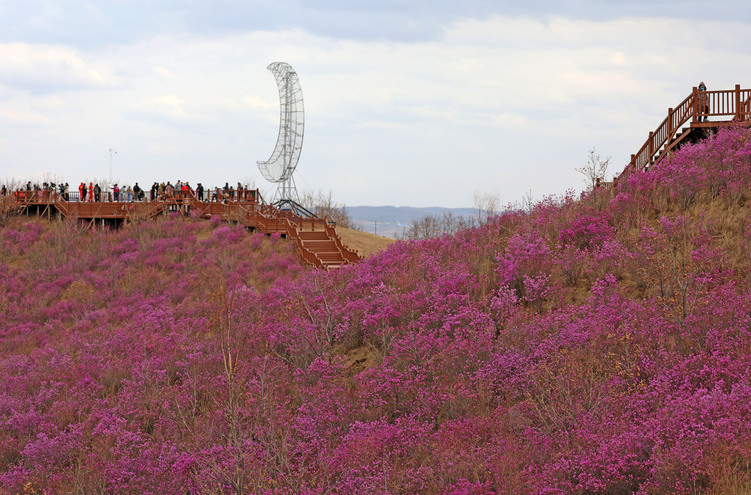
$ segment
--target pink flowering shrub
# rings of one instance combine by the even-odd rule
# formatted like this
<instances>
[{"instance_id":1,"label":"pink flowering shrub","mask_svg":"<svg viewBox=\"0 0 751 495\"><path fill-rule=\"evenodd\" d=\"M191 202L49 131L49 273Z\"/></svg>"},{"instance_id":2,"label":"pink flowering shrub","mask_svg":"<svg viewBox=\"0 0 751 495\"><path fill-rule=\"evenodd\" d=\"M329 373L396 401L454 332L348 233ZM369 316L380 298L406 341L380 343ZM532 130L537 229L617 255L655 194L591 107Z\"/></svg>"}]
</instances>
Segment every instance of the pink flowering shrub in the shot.
<instances>
[{"instance_id":1,"label":"pink flowering shrub","mask_svg":"<svg viewBox=\"0 0 751 495\"><path fill-rule=\"evenodd\" d=\"M289 244L213 220L166 218L115 231L92 229L74 223L10 218L0 231L0 494L65 493L241 493L276 494L373 493L671 494L746 493L751 489L751 388L747 377L751 364L751 218L747 207L751 182L751 131L734 128L680 150L651 170L623 180L612 194L598 191L594 197L547 198L526 212L510 210L477 227L438 239L398 243L360 263L331 272L304 269Z\"/></svg>"},{"instance_id":2,"label":"pink flowering shrub","mask_svg":"<svg viewBox=\"0 0 751 495\"><path fill-rule=\"evenodd\" d=\"M606 242L612 239L615 234L615 228L610 225L609 215L602 212L586 212L582 211L574 218L569 227L560 229L559 234L559 241L564 246L570 245L582 249L593 248L601 246Z\"/></svg>"}]
</instances>

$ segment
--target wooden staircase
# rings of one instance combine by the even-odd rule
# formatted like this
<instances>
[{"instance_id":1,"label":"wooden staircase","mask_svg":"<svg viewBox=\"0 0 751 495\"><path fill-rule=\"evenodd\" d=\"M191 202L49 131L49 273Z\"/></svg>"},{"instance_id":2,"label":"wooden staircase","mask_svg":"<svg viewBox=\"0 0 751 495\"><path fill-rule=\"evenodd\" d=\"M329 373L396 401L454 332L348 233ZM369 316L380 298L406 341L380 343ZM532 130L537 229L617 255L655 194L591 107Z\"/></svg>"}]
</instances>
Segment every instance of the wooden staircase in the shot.
<instances>
[{"instance_id":1,"label":"wooden staircase","mask_svg":"<svg viewBox=\"0 0 751 495\"><path fill-rule=\"evenodd\" d=\"M357 262L362 259L357 253L344 246L333 225L325 218L305 218L288 211L279 210L273 206L255 201L250 202L244 201L221 203L210 203L200 202L193 196L188 199L191 208L198 212L198 216L207 218L218 214L222 220L239 222L247 227L268 235L278 233L283 235L294 243L299 256L308 265L328 270L338 268L345 264ZM256 192L254 198L260 198L260 193Z\"/></svg>"},{"instance_id":2,"label":"wooden staircase","mask_svg":"<svg viewBox=\"0 0 751 495\"><path fill-rule=\"evenodd\" d=\"M339 268L343 265L356 262L362 259L357 253L344 246L333 225L329 224L326 219L296 219L285 216L281 218L264 218L265 222L257 220L256 225L265 225L265 233L280 232L293 242L300 257L308 265L329 270Z\"/></svg>"},{"instance_id":3,"label":"wooden staircase","mask_svg":"<svg viewBox=\"0 0 751 495\"><path fill-rule=\"evenodd\" d=\"M297 231L297 236L299 237L302 247L307 250L313 252L320 261L321 266L327 269L338 268L347 262L342 252L333 238L329 237L328 233L323 229L318 231Z\"/></svg>"},{"instance_id":4,"label":"wooden staircase","mask_svg":"<svg viewBox=\"0 0 751 495\"><path fill-rule=\"evenodd\" d=\"M672 151L678 148L683 144L696 142L706 136L706 129L702 128L687 127L683 127L680 131L659 150L654 159L653 164L658 162Z\"/></svg>"},{"instance_id":5,"label":"wooden staircase","mask_svg":"<svg viewBox=\"0 0 751 495\"><path fill-rule=\"evenodd\" d=\"M596 187L612 192L617 186L619 181L634 173L647 170L655 165L661 160L683 144L697 142L718 128L736 126L751 126L751 89L743 89L737 84L733 90L700 91L694 86L692 93L675 108L669 108L667 116L654 132L650 132L647 140L637 153L631 155L630 161L621 173L608 183L597 178ZM709 107L708 112L701 108L700 103L707 103ZM683 126L688 123L688 127Z\"/></svg>"},{"instance_id":6,"label":"wooden staircase","mask_svg":"<svg viewBox=\"0 0 751 495\"><path fill-rule=\"evenodd\" d=\"M650 132L647 140L637 153L633 154L629 163L613 184L633 173L649 169L675 149L687 142L694 142L704 138L708 131L721 127L744 125L748 126L751 119L751 89L741 89L740 85L736 85L734 89L701 92L695 87L690 95L683 100L677 107L668 109L668 115L654 132ZM706 112L701 107L700 102L707 102L710 110ZM601 183L606 186L612 183ZM705 117L712 120L704 121ZM689 127L682 127L688 123Z\"/></svg>"}]
</instances>

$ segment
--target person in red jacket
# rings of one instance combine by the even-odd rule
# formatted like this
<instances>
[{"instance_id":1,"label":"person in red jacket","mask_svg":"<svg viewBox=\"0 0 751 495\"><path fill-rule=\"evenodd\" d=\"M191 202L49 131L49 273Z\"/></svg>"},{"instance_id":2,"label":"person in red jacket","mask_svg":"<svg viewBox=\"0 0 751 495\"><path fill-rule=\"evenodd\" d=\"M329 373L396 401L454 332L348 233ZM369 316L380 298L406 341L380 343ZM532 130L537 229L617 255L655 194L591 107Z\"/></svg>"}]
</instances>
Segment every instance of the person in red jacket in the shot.
<instances>
[{"instance_id":1,"label":"person in red jacket","mask_svg":"<svg viewBox=\"0 0 751 495\"><path fill-rule=\"evenodd\" d=\"M94 183L90 182L88 188L89 202L93 202L93 197L94 193L93 184Z\"/></svg>"}]
</instances>

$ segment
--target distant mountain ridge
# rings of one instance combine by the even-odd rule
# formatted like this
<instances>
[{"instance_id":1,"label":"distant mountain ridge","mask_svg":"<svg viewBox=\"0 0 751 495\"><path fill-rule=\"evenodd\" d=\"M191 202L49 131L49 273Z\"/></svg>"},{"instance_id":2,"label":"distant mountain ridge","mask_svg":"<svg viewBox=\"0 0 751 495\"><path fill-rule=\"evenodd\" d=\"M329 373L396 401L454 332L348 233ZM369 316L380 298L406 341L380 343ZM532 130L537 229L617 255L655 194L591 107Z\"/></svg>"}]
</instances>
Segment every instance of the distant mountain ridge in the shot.
<instances>
[{"instance_id":1,"label":"distant mountain ridge","mask_svg":"<svg viewBox=\"0 0 751 495\"><path fill-rule=\"evenodd\" d=\"M469 217L476 214L476 210L472 208L423 207L395 206L347 206L347 211L355 223L359 224L363 231L387 237L398 237L404 227L408 226L413 221L429 215L439 216L448 211L455 216Z\"/></svg>"}]
</instances>

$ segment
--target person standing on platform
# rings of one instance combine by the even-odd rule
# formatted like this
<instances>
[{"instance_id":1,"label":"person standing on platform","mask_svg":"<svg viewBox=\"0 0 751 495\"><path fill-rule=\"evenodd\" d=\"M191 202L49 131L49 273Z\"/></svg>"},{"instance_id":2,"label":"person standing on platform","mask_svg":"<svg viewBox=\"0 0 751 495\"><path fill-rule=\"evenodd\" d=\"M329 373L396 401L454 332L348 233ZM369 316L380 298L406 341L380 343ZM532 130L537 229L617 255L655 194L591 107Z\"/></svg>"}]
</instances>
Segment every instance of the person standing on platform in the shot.
<instances>
[{"instance_id":1,"label":"person standing on platform","mask_svg":"<svg viewBox=\"0 0 751 495\"><path fill-rule=\"evenodd\" d=\"M101 198L101 189L98 183L94 185L94 198L96 202L100 202Z\"/></svg>"},{"instance_id":2,"label":"person standing on platform","mask_svg":"<svg viewBox=\"0 0 751 495\"><path fill-rule=\"evenodd\" d=\"M81 185L81 201L84 202L86 201L87 189L87 188L84 182L82 182Z\"/></svg>"},{"instance_id":3,"label":"person standing on platform","mask_svg":"<svg viewBox=\"0 0 751 495\"><path fill-rule=\"evenodd\" d=\"M120 201L119 200L119 196L120 190L117 184L114 184L113 189L113 200L116 202Z\"/></svg>"},{"instance_id":4,"label":"person standing on platform","mask_svg":"<svg viewBox=\"0 0 751 495\"><path fill-rule=\"evenodd\" d=\"M702 80L698 87L699 92L698 97L698 111L699 109L698 121L701 122L703 117L703 122L707 122L710 109L709 102L709 96L705 89L707 89L705 84Z\"/></svg>"},{"instance_id":5,"label":"person standing on platform","mask_svg":"<svg viewBox=\"0 0 751 495\"><path fill-rule=\"evenodd\" d=\"M93 202L94 197L94 190L93 185L90 181L88 188L89 196L89 202Z\"/></svg>"}]
</instances>

